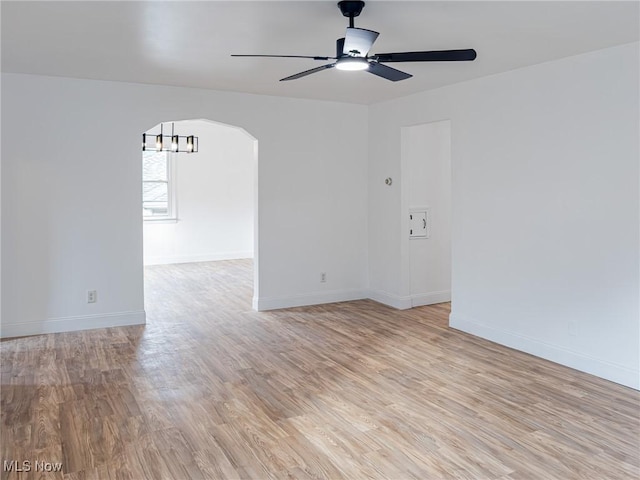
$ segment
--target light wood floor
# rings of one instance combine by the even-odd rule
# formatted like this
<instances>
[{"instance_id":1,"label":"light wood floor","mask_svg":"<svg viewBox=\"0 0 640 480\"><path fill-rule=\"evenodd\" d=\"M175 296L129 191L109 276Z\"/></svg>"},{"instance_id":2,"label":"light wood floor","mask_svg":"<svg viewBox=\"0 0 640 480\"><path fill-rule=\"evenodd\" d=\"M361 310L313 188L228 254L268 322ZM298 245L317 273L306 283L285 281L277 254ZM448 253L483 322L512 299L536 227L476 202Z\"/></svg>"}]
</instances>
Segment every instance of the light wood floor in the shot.
<instances>
[{"instance_id":1,"label":"light wood floor","mask_svg":"<svg viewBox=\"0 0 640 480\"><path fill-rule=\"evenodd\" d=\"M368 300L261 313L251 311L251 263L245 260L147 268L146 291L148 325L5 340L2 344L2 460L62 462L64 470L57 474L2 473L2 478L126 479L249 478L519 479L637 479L640 475L640 393L632 390L447 328L448 304L397 311Z\"/></svg>"}]
</instances>

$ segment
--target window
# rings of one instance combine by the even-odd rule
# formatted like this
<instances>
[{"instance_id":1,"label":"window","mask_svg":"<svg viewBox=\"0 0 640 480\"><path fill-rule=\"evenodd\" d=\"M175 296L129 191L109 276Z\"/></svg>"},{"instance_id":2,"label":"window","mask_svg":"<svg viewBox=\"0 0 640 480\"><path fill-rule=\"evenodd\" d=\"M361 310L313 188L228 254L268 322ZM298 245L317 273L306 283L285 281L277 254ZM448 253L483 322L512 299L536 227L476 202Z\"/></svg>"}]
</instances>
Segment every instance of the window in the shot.
<instances>
[{"instance_id":1,"label":"window","mask_svg":"<svg viewBox=\"0 0 640 480\"><path fill-rule=\"evenodd\" d=\"M142 151L143 172L142 175L143 179L142 186L143 194L142 203L144 220L175 220L175 196L172 190L172 160L170 152Z\"/></svg>"}]
</instances>

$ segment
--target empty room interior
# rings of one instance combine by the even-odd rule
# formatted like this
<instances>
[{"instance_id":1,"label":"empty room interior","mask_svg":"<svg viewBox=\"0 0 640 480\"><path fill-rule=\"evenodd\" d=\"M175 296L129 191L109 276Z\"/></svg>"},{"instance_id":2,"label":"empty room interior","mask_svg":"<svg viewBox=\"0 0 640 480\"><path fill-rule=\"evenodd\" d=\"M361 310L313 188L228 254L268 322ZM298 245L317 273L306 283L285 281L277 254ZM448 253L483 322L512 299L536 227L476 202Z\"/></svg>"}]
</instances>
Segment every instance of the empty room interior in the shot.
<instances>
[{"instance_id":1,"label":"empty room interior","mask_svg":"<svg viewBox=\"0 0 640 480\"><path fill-rule=\"evenodd\" d=\"M632 479L640 475L640 1L615 1L28 1L1 1L0 313L2 479L56 478L64 480L137 479Z\"/></svg>"}]
</instances>

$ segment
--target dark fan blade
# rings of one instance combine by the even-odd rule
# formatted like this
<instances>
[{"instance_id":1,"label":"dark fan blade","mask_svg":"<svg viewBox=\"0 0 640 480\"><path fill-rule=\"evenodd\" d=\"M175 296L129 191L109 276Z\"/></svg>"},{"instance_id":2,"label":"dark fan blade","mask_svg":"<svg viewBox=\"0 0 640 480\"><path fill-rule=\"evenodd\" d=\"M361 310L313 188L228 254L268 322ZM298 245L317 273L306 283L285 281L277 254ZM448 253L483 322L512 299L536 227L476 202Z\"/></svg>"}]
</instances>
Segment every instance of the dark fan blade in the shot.
<instances>
[{"instance_id":1,"label":"dark fan blade","mask_svg":"<svg viewBox=\"0 0 640 480\"><path fill-rule=\"evenodd\" d=\"M391 53L376 54L372 57L381 62L423 62L446 61L473 61L476 57L476 52L472 49L468 49L464 50L454 50L432 51L413 52Z\"/></svg>"},{"instance_id":2,"label":"dark fan blade","mask_svg":"<svg viewBox=\"0 0 640 480\"><path fill-rule=\"evenodd\" d=\"M373 74L395 82L396 81L407 79L412 77L412 75L393 68L376 62L370 62L368 71Z\"/></svg>"},{"instance_id":3,"label":"dark fan blade","mask_svg":"<svg viewBox=\"0 0 640 480\"><path fill-rule=\"evenodd\" d=\"M363 29L349 27L346 32L343 50L343 54L352 56L365 57L368 53L371 47L380 33L374 31Z\"/></svg>"},{"instance_id":4,"label":"dark fan blade","mask_svg":"<svg viewBox=\"0 0 640 480\"><path fill-rule=\"evenodd\" d=\"M279 81L286 81L298 79L311 74L327 69L335 67L335 63L332 63L301 72L282 79Z\"/></svg>"},{"instance_id":5,"label":"dark fan blade","mask_svg":"<svg viewBox=\"0 0 640 480\"><path fill-rule=\"evenodd\" d=\"M279 58L304 58L318 60L328 60L336 57L316 56L310 56L288 55L254 55L232 54L231 57L256 57Z\"/></svg>"}]
</instances>

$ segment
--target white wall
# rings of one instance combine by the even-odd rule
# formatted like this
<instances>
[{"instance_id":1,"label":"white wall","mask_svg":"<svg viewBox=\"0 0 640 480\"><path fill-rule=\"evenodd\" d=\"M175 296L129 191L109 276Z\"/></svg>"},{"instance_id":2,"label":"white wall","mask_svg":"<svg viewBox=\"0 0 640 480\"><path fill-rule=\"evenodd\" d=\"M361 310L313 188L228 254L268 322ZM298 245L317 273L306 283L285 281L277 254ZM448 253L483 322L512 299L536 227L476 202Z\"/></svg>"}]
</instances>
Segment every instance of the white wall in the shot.
<instances>
[{"instance_id":1,"label":"white wall","mask_svg":"<svg viewBox=\"0 0 640 480\"><path fill-rule=\"evenodd\" d=\"M367 203L366 166L367 110L364 106L202 90L14 74L2 74L2 336L9 336L143 322L143 229L140 211L141 187L140 133L161 121L204 118L243 128L259 141L258 235L259 289L253 303L261 309L362 297L367 285ZM98 303L86 304L86 290L98 289ZM327 272L327 283L319 283L319 272Z\"/></svg>"},{"instance_id":2,"label":"white wall","mask_svg":"<svg viewBox=\"0 0 640 480\"><path fill-rule=\"evenodd\" d=\"M0 252L2 251L2 210L2 182L1 178L2 166L2 160L0 154ZM0 327L2 324L2 276L0 273ZM2 272L2 255L0 254L0 272ZM0 135L0 152L2 147L1 145L2 141L2 135ZM2 132L1 123L0 119L0 132ZM0 79L0 91L1 89L1 77Z\"/></svg>"},{"instance_id":3,"label":"white wall","mask_svg":"<svg viewBox=\"0 0 640 480\"><path fill-rule=\"evenodd\" d=\"M452 132L452 326L638 389L639 385L640 340L639 283L639 94L639 46L635 43L559 60L371 106L369 132L369 255L371 288L394 300L403 295L400 207L402 184L387 189L381 180L388 176L400 177L401 127L451 118Z\"/></svg>"},{"instance_id":4,"label":"white wall","mask_svg":"<svg viewBox=\"0 0 640 480\"><path fill-rule=\"evenodd\" d=\"M181 153L174 154L173 165L178 222L144 221L144 261L145 265L194 262L244 258L253 258L254 194L254 178L257 168L257 141L242 129L202 120L175 121L176 133L182 135L196 135L199 139L199 151L193 154ZM146 132L156 134L160 129L159 125Z\"/></svg>"},{"instance_id":5,"label":"white wall","mask_svg":"<svg viewBox=\"0 0 640 480\"><path fill-rule=\"evenodd\" d=\"M451 157L450 122L446 120L425 124L403 127L401 133L401 179L402 195L403 249L403 272L409 283L404 285L403 290L408 296L408 306L417 306L451 301ZM416 238L410 239L407 233L408 229L407 213L416 208L421 209L427 207L428 238Z\"/></svg>"}]
</instances>

